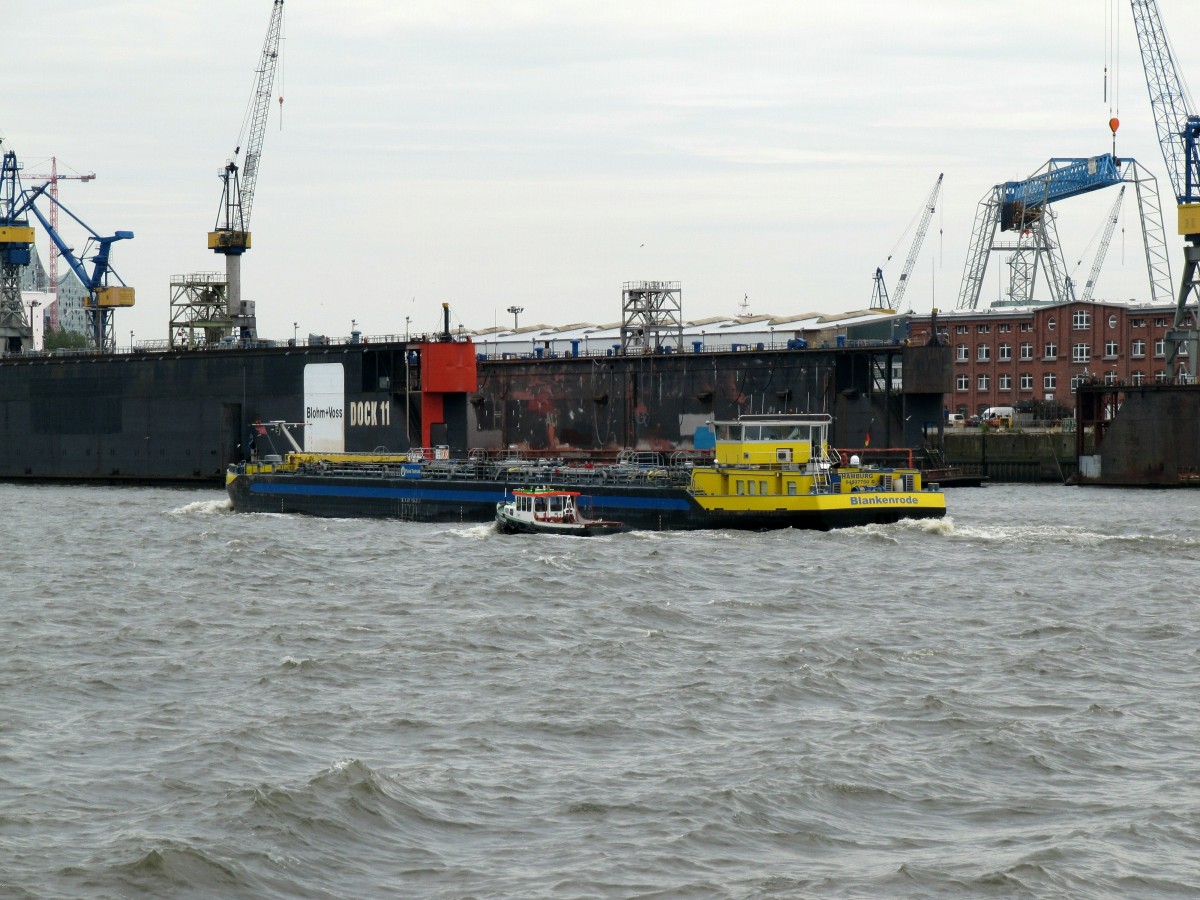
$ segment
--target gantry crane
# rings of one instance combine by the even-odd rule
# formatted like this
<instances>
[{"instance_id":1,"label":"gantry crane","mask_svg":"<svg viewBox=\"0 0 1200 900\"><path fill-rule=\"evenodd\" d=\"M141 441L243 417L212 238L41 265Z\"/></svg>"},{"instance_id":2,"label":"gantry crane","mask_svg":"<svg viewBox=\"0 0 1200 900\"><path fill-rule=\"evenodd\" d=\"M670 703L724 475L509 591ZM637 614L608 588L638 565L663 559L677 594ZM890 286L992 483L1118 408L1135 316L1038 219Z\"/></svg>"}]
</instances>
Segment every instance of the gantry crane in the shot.
<instances>
[{"instance_id":1,"label":"gantry crane","mask_svg":"<svg viewBox=\"0 0 1200 900\"><path fill-rule=\"evenodd\" d=\"M977 309L989 257L992 252L1011 253L1009 301L1013 306L1034 303L1033 293L1039 268L1045 268L1052 301L1061 302L1071 299L1065 261L1058 237L1052 203L1125 182L1132 182L1136 188L1152 301L1171 295L1170 278L1156 178L1134 160L1106 154L1085 158L1051 158L1041 169L1025 181L997 184L986 193L979 204L958 301L958 309ZM1015 240L997 240L997 232L1015 232Z\"/></svg>"},{"instance_id":2,"label":"gantry crane","mask_svg":"<svg viewBox=\"0 0 1200 900\"><path fill-rule=\"evenodd\" d=\"M899 277L894 294L889 298L881 267L877 268L871 305L871 309L891 311L899 309L911 274L928 229L929 223L935 210L944 174L940 172L923 208L922 215L903 269Z\"/></svg>"},{"instance_id":3,"label":"gantry crane","mask_svg":"<svg viewBox=\"0 0 1200 900\"><path fill-rule=\"evenodd\" d=\"M1181 347L1186 347L1187 356L1194 361L1200 359L1200 281L1197 276L1197 264L1200 260L1200 152L1197 145L1200 138L1200 115L1188 111L1196 109L1187 96L1172 53L1156 0L1130 0L1159 143L1178 205L1178 234L1185 236L1184 268L1177 298L1173 326L1166 335L1168 346L1168 365L1174 365ZM1198 301L1189 312L1189 301L1194 298Z\"/></svg>"},{"instance_id":4,"label":"gantry crane","mask_svg":"<svg viewBox=\"0 0 1200 900\"><path fill-rule=\"evenodd\" d=\"M256 75L255 85L242 134L248 133L243 164L239 170L238 158L243 148L241 141L219 176L223 183L222 195L215 228L208 236L208 247L226 258L227 300L233 325L242 341L256 340L256 319L253 304L241 300L241 257L251 246L250 221L257 178L281 36L284 0L273 0L273 8Z\"/></svg>"}]
</instances>

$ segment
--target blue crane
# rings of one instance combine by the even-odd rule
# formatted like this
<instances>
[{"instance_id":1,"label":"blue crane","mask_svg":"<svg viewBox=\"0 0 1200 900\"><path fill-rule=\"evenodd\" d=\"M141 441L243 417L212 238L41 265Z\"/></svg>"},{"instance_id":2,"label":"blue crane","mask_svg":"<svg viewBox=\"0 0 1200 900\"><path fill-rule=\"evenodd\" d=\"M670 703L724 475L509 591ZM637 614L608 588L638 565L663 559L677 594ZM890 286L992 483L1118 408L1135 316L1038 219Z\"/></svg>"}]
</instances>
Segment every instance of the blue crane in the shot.
<instances>
[{"instance_id":1,"label":"blue crane","mask_svg":"<svg viewBox=\"0 0 1200 900\"><path fill-rule=\"evenodd\" d=\"M124 284L111 266L111 247L114 242L134 238L133 231L121 230L109 236L101 236L63 204L46 192L49 182L23 192L18 209L21 213L31 212L46 230L47 234L85 289L84 307L94 346L101 351L111 351L115 345L113 330L113 309L134 306L134 289ZM47 198L85 230L89 236L82 256L93 265L89 273L83 262L35 203L42 197Z\"/></svg>"},{"instance_id":2,"label":"blue crane","mask_svg":"<svg viewBox=\"0 0 1200 900\"><path fill-rule=\"evenodd\" d=\"M1196 309L1189 313L1189 301L1200 296L1200 281L1197 277L1197 264L1200 260L1200 152L1196 146L1200 137L1200 116L1190 110L1194 108L1186 94L1155 0L1130 0L1158 139L1178 205L1178 234L1185 236L1184 267L1176 304L1173 326L1165 337L1170 346L1168 363L1174 365L1182 347L1193 361L1200 358L1200 331L1197 327L1197 316L1200 312L1200 299L1195 305ZM1179 365L1177 374L1183 375L1183 366Z\"/></svg>"},{"instance_id":3,"label":"blue crane","mask_svg":"<svg viewBox=\"0 0 1200 900\"><path fill-rule=\"evenodd\" d=\"M21 269L30 263L34 232L22 207L22 191L19 172L20 168L15 152L9 150L4 152L0 169L0 333L1 349L5 352L20 352L27 341L32 345L32 327L26 320L20 289Z\"/></svg>"},{"instance_id":4,"label":"blue crane","mask_svg":"<svg viewBox=\"0 0 1200 900\"><path fill-rule=\"evenodd\" d=\"M1009 302L1018 305L1031 304L1039 265L1045 269L1052 300L1058 303L1072 298L1052 207L1053 203L1125 182L1133 182L1137 190L1146 259L1152 297L1171 296L1170 280L1156 179L1133 159L1104 154L1085 158L1052 158L1030 178L996 184L980 201L958 301L958 309L977 308L989 256L994 251L1011 253ZM998 232L1016 232L1016 238L1006 242L995 239Z\"/></svg>"},{"instance_id":5,"label":"blue crane","mask_svg":"<svg viewBox=\"0 0 1200 900\"><path fill-rule=\"evenodd\" d=\"M273 0L273 7L261 55L247 117L249 135L245 145L244 170L240 170L237 161L243 145L236 146L233 156L220 174L223 183L222 196L215 227L208 235L208 247L226 258L227 301L234 325L243 340L254 340L256 336L256 318L251 304L243 303L241 296L240 258L251 246L250 220L278 54L281 35L284 0Z\"/></svg>"}]
</instances>

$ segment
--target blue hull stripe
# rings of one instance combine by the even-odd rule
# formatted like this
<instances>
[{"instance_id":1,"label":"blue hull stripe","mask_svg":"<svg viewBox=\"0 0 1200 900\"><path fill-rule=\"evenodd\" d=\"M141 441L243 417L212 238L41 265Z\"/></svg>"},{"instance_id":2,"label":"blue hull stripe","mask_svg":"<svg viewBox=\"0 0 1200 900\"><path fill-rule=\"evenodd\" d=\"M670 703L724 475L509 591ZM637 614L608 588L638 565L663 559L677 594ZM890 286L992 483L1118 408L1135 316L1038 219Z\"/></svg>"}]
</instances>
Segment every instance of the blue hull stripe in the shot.
<instances>
[{"instance_id":1,"label":"blue hull stripe","mask_svg":"<svg viewBox=\"0 0 1200 900\"><path fill-rule=\"evenodd\" d=\"M505 500L509 493L503 490L474 490L432 489L339 485L295 484L255 481L250 484L250 491L255 494L364 498L388 500L410 500L453 503L494 504ZM689 511L691 507L685 498L597 495L584 493L594 508L621 509L642 509L672 511Z\"/></svg>"}]
</instances>

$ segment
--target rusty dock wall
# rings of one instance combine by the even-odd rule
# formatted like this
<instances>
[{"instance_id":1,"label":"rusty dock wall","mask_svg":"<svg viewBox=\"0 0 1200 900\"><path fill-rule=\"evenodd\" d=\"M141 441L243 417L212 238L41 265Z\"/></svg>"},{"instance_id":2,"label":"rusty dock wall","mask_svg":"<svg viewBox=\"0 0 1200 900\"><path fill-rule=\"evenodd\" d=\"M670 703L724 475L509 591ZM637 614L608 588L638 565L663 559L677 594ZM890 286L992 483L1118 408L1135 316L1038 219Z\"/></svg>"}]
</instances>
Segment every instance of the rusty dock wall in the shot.
<instances>
[{"instance_id":1,"label":"rusty dock wall","mask_svg":"<svg viewBox=\"0 0 1200 900\"><path fill-rule=\"evenodd\" d=\"M692 448L695 431L707 421L729 420L745 414L827 413L834 417L832 442L839 447L861 447L869 433L871 446L921 447L924 428L941 421L943 396L952 386L953 364L949 347L881 344L828 349L761 349L741 351L572 356L549 359L481 359L478 364L478 391L468 399L468 439L473 447L548 452L572 449L636 449L666 452Z\"/></svg>"}]
</instances>

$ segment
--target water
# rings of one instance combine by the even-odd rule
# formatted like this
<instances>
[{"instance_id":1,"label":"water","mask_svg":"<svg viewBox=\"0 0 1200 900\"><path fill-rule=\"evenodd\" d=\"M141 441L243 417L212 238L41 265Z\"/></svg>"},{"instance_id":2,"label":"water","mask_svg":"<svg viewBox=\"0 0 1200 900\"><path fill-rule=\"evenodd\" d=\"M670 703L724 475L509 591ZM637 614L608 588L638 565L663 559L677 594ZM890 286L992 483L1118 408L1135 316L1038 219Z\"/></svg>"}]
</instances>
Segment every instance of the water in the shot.
<instances>
[{"instance_id":1,"label":"water","mask_svg":"<svg viewBox=\"0 0 1200 900\"><path fill-rule=\"evenodd\" d=\"M231 514L220 493L130 488L0 486L8 535L0 629L0 897L536 897L1195 896L1200 894L1200 811L1197 710L1200 634L1196 612L1197 493L995 485L949 493L950 519L834 532L628 534L596 539L500 536L488 528Z\"/></svg>"}]
</instances>

